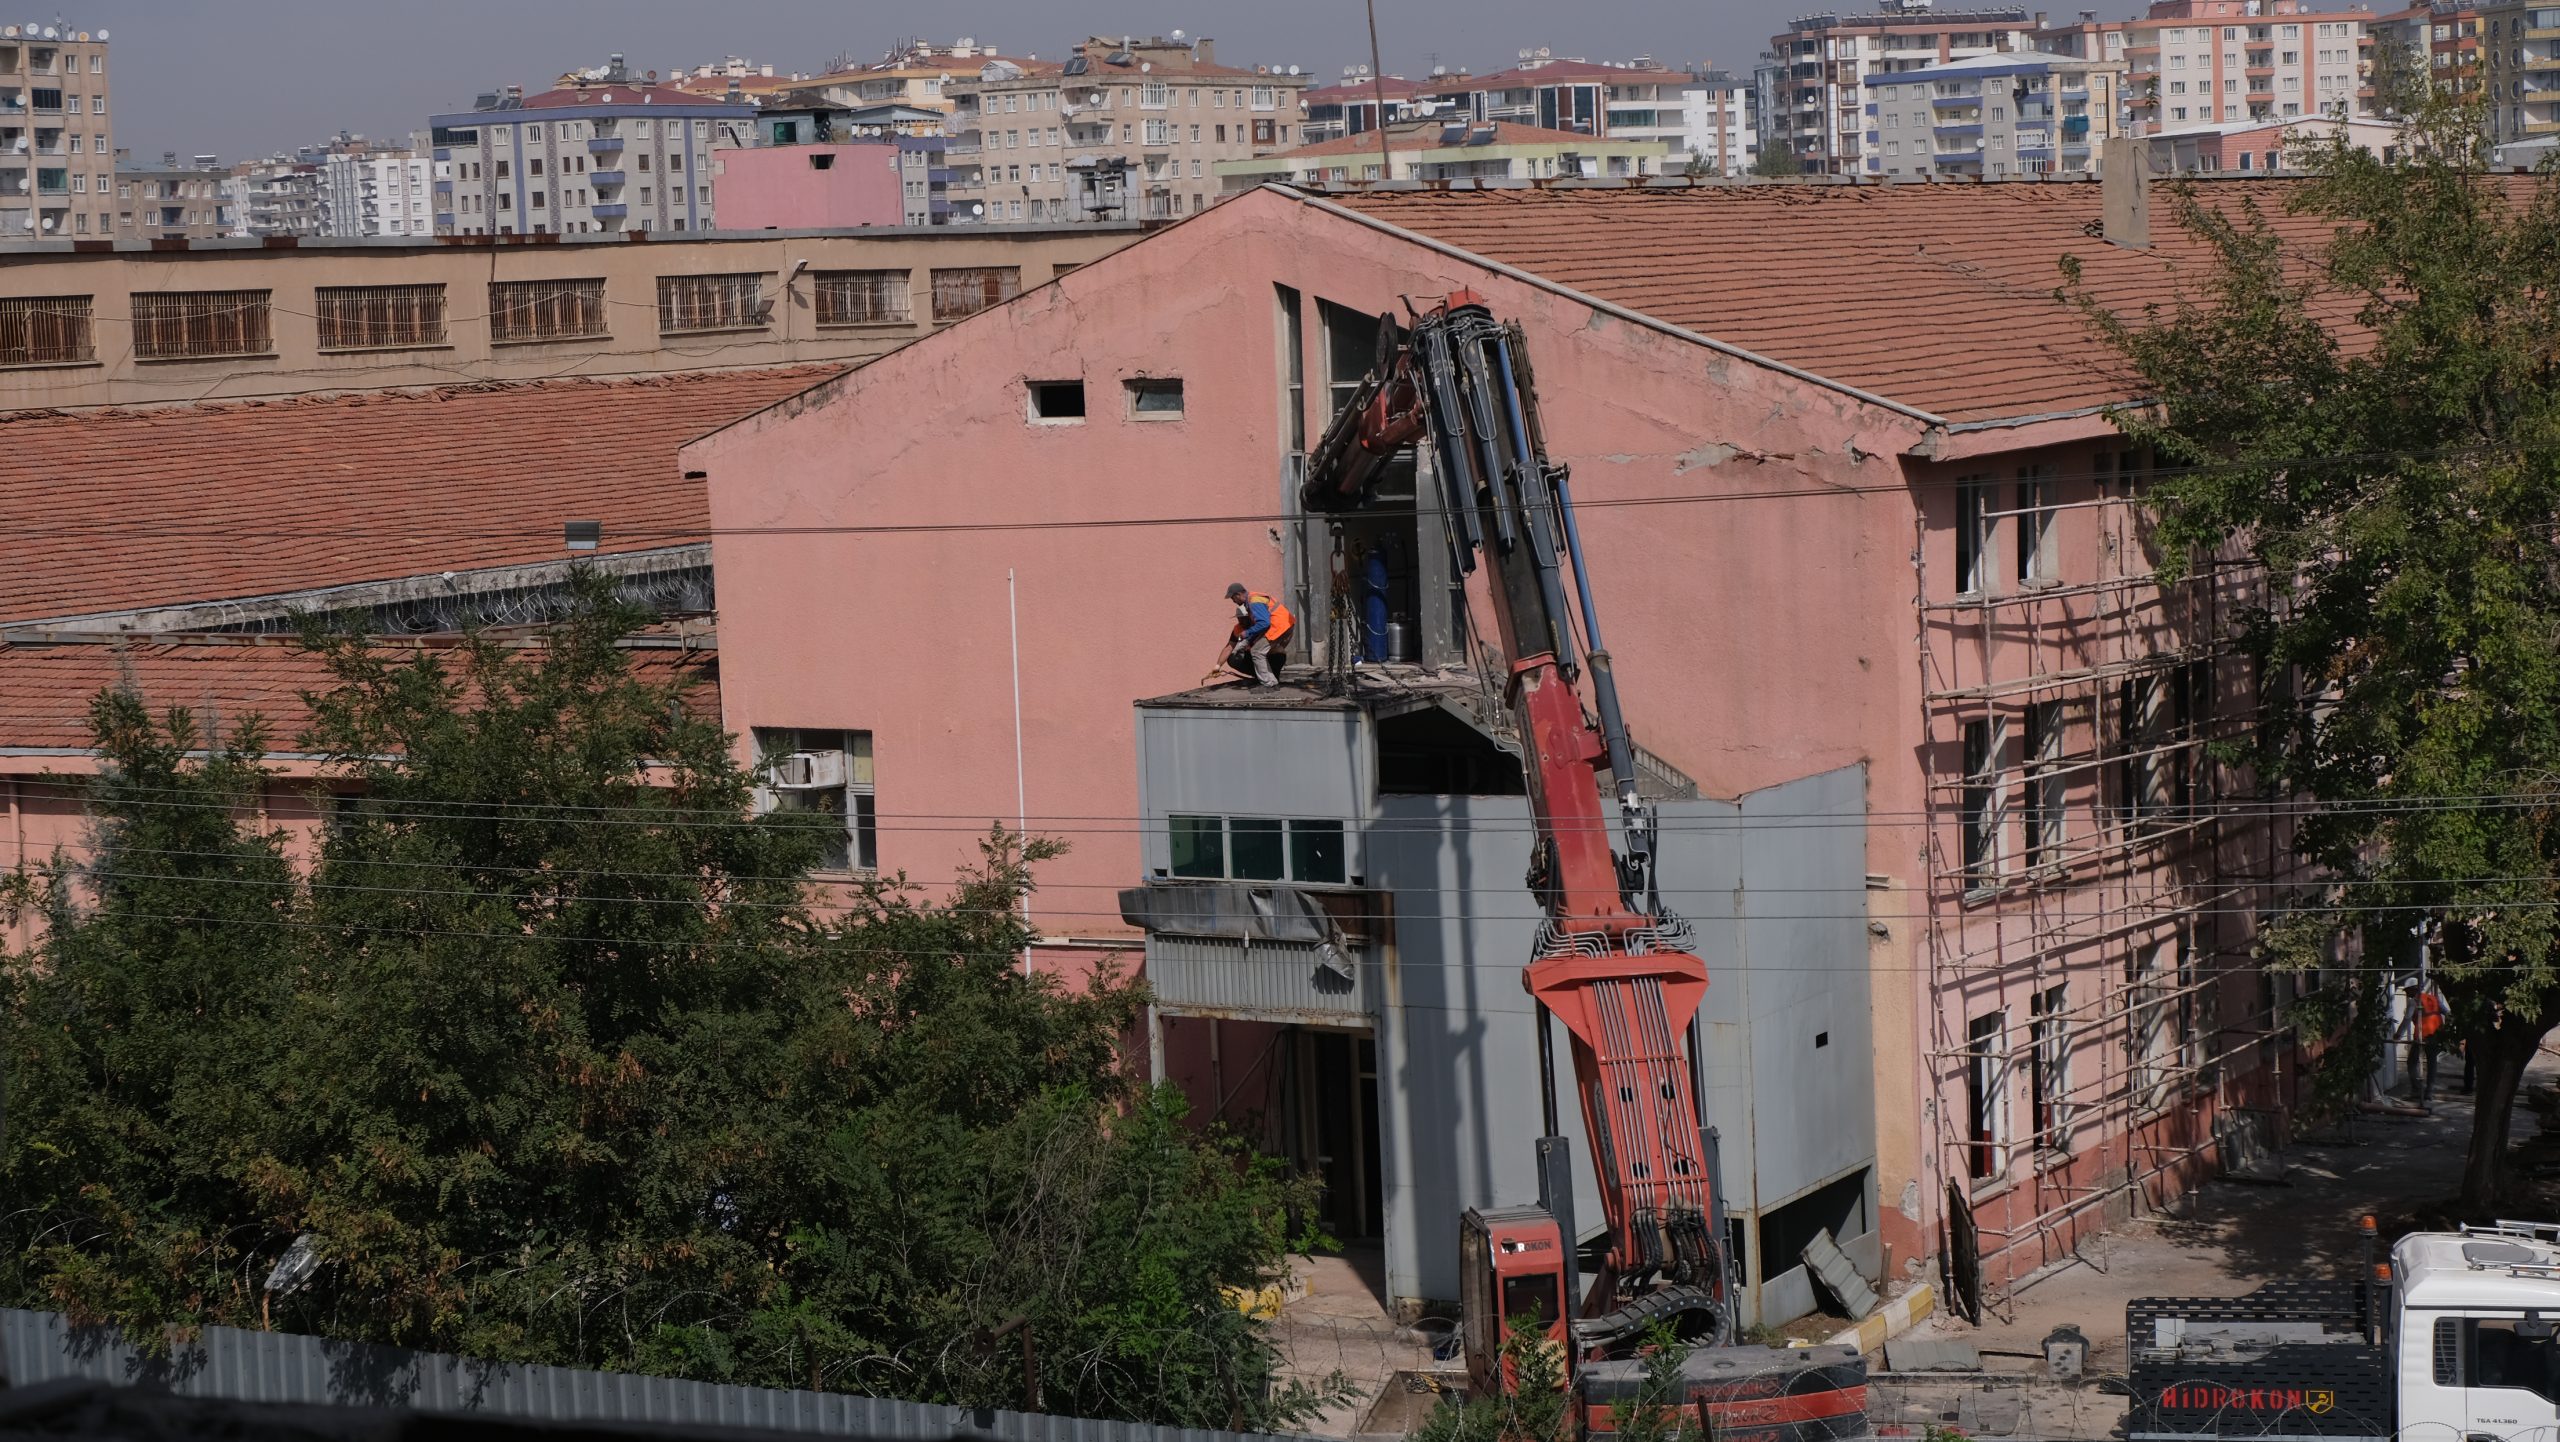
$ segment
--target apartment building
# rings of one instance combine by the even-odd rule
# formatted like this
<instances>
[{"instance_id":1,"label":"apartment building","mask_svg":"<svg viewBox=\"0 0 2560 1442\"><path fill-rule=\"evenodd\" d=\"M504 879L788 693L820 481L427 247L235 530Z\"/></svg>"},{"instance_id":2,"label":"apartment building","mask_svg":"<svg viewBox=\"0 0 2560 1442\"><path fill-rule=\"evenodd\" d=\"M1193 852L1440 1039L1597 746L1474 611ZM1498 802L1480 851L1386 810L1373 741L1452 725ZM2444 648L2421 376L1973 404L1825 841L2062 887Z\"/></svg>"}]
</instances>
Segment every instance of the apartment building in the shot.
<instances>
[{"instance_id":1,"label":"apartment building","mask_svg":"<svg viewBox=\"0 0 2560 1442\"><path fill-rule=\"evenodd\" d=\"M0 268L0 410L54 410L534 379L563 374L609 377L716 368L862 363L1126 245L1142 228L1121 222L984 231L938 228L744 234L495 237L302 238L289 247L242 240L33 246Z\"/></svg>"},{"instance_id":2,"label":"apartment building","mask_svg":"<svg viewBox=\"0 0 2560 1442\"><path fill-rule=\"evenodd\" d=\"M995 60L974 78L945 87L953 102L950 193L955 224L980 224L1173 218L1203 211L1221 192L1211 165L1291 149L1303 142L1303 94L1310 81L1294 67L1235 67L1217 63L1212 39L1187 40L1177 32L1172 38L1088 38L1063 62Z\"/></svg>"},{"instance_id":3,"label":"apartment building","mask_svg":"<svg viewBox=\"0 0 2560 1442\"><path fill-rule=\"evenodd\" d=\"M1641 56L1626 62L1594 62L1578 57L1556 57L1542 48L1521 51L1517 67L1480 76L1461 72L1433 77L1424 90L1463 118L1486 123L1506 123L1616 138L1681 143L1684 134L1682 92L1692 77Z\"/></svg>"},{"instance_id":4,"label":"apartment building","mask_svg":"<svg viewBox=\"0 0 2560 1442\"><path fill-rule=\"evenodd\" d=\"M472 111L434 116L430 122L434 161L451 164L451 177L437 181L436 235L584 234L635 231L700 231L715 228L711 159L718 152L754 142L756 110L752 104L700 97L624 74L616 64L607 77L528 96L516 89L482 95Z\"/></svg>"},{"instance_id":5,"label":"apartment building","mask_svg":"<svg viewBox=\"0 0 2560 1442\"><path fill-rule=\"evenodd\" d=\"M2425 76L2440 88L2455 94L2475 93L2481 86L2481 11L2472 0L2422 0L2408 8L2376 17L2370 22L2375 41L2372 52L2378 104L2386 100L2379 93L2391 75Z\"/></svg>"},{"instance_id":6,"label":"apartment building","mask_svg":"<svg viewBox=\"0 0 2560 1442\"><path fill-rule=\"evenodd\" d=\"M406 150L347 150L333 150L322 165L321 180L324 197L325 234L339 237L392 236L428 236L435 233L436 170L440 164L424 154Z\"/></svg>"},{"instance_id":7,"label":"apartment building","mask_svg":"<svg viewBox=\"0 0 2560 1442\"><path fill-rule=\"evenodd\" d=\"M235 165L225 183L225 197L233 211L233 236L312 238L326 233L326 193L322 176L326 153L307 148L293 155L276 155Z\"/></svg>"},{"instance_id":8,"label":"apartment building","mask_svg":"<svg viewBox=\"0 0 2560 1442\"><path fill-rule=\"evenodd\" d=\"M175 238L212 239L231 235L235 219L226 189L228 174L211 155L200 155L183 165L175 152L164 152L157 166L134 165L121 151L116 158L116 234L119 238L149 241Z\"/></svg>"},{"instance_id":9,"label":"apartment building","mask_svg":"<svg viewBox=\"0 0 2560 1442\"><path fill-rule=\"evenodd\" d=\"M77 30L58 24L0 25L0 245L65 238L104 237L115 234L114 156L107 30Z\"/></svg>"},{"instance_id":10,"label":"apartment building","mask_svg":"<svg viewBox=\"0 0 2560 1442\"><path fill-rule=\"evenodd\" d=\"M1748 79L1710 68L1692 75L1680 89L1681 124L1674 166L1718 175L1733 176L1751 173L1759 155L1757 88Z\"/></svg>"},{"instance_id":11,"label":"apartment building","mask_svg":"<svg viewBox=\"0 0 2560 1442\"><path fill-rule=\"evenodd\" d=\"M1441 82L1445 72L1424 83L1399 76L1369 76L1367 66L1344 66L1340 84L1312 87L1302 93L1304 139L1311 144L1379 129L1382 99L1387 125L1429 117L1446 107L1447 102L1426 97L1426 85Z\"/></svg>"},{"instance_id":12,"label":"apartment building","mask_svg":"<svg viewBox=\"0 0 2560 1442\"><path fill-rule=\"evenodd\" d=\"M1869 128L1865 136L1866 174L1900 178L1961 177L1997 179L2049 175L2096 174L2105 141L2118 133L2118 89L2124 73L2123 63L2012 55L1980 57L1922 70L1870 76L1865 82Z\"/></svg>"},{"instance_id":13,"label":"apartment building","mask_svg":"<svg viewBox=\"0 0 2560 1442\"><path fill-rule=\"evenodd\" d=\"M2506 145L2560 134L2560 7L2517 3L2484 7L2479 14L2481 71L2486 97L2488 134L2492 145Z\"/></svg>"},{"instance_id":14,"label":"apartment building","mask_svg":"<svg viewBox=\"0 0 2560 1442\"><path fill-rule=\"evenodd\" d=\"M1896 74L1978 57L2035 52L2035 24L2022 6L1937 10L1926 0L1878 0L1877 10L1868 14L1821 13L1799 17L1772 40L1770 78L1777 94L1770 98L1761 145L1785 147L1807 173L1873 174L1866 165L1866 82L1871 76Z\"/></svg>"},{"instance_id":15,"label":"apartment building","mask_svg":"<svg viewBox=\"0 0 2560 1442\"><path fill-rule=\"evenodd\" d=\"M1661 141L1599 138L1579 133L1502 123L1422 120L1391 126L1383 138L1372 130L1254 159L1217 162L1215 171L1226 191L1240 191L1267 182L1316 184L1377 181L1383 174L1397 181L1514 181L1536 179L1634 178L1676 172L1684 157Z\"/></svg>"},{"instance_id":16,"label":"apartment building","mask_svg":"<svg viewBox=\"0 0 2560 1442\"><path fill-rule=\"evenodd\" d=\"M2128 100L2133 133L2153 134L2205 124L2321 115L2355 117L2372 113L2373 13L2359 10L2319 11L2300 0L2154 0L2146 17L2127 24Z\"/></svg>"}]
</instances>

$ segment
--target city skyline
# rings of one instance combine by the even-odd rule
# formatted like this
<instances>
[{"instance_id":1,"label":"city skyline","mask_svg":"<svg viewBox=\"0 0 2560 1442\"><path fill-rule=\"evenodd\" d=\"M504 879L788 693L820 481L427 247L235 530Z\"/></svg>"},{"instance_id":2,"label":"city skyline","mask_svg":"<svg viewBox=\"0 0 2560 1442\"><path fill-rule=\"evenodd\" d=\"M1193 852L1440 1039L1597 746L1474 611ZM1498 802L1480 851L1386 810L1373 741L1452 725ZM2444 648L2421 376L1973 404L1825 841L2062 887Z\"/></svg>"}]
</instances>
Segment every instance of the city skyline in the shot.
<instances>
[{"instance_id":1,"label":"city skyline","mask_svg":"<svg viewBox=\"0 0 2560 1442\"><path fill-rule=\"evenodd\" d=\"M712 9L665 0L555 0L537 7L459 0L436 7L431 24L383 7L383 24L351 25L347 7L314 0L227 0L222 6L172 7L163 0L90 0L60 23L109 33L120 77L117 143L139 159L212 153L228 163L322 141L344 130L398 141L435 113L469 108L476 94L508 84L539 88L567 69L601 63L618 50L636 71L703 65L732 55L785 70L815 71L840 53L871 59L905 36L946 44L964 34L1013 54L1059 55L1089 32L1208 35L1231 64L1298 64L1322 80L1369 58L1365 12L1356 0L1297 10L1140 0L1081 7L1017 0L972 0L931 8L928 19L823 0L760 0ZM1788 17L1821 7L1808 0L1727 0L1706 10L1643 0L1586 8L1567 21L1527 0L1484 0L1458 15L1452 7L1380 0L1380 44L1389 74L1424 75L1434 63L1483 71L1508 65L1525 46L1614 61L1645 53L1673 66L1704 62L1745 70ZM206 76L255 71L285 59L295 83L214 95Z\"/></svg>"}]
</instances>

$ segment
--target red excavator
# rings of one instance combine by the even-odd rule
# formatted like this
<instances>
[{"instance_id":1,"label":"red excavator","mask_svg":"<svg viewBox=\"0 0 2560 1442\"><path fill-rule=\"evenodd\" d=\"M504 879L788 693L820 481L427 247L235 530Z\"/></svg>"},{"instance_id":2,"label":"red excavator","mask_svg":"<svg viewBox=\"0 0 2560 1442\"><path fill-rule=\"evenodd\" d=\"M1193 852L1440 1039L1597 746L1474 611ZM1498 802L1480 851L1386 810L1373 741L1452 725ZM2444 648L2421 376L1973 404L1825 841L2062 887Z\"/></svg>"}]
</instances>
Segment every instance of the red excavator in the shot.
<instances>
[{"instance_id":1,"label":"red excavator","mask_svg":"<svg viewBox=\"0 0 2560 1442\"><path fill-rule=\"evenodd\" d=\"M1636 1354L1660 1323L1694 1346L1684 1365L1689 1395L1716 1437L1791 1442L1864 1435L1865 1372L1853 1348L1773 1349L1734 1346L1736 1288L1716 1172L1716 1139L1699 1105L1700 1009L1709 980L1682 921L1662 904L1656 874L1656 814L1638 792L1636 760L1596 613L1565 467L1548 461L1522 330L1495 320L1481 297L1461 290L1405 325L1382 316L1379 360L1312 452L1300 499L1309 512L1339 514L1369 505L1380 473L1407 447L1419 445L1433 482L1417 488L1417 505L1441 518L1458 576L1485 564L1536 836L1527 885L1545 913L1523 981L1535 1005L1544 1130L1535 1143L1540 1196L1536 1205L1469 1208L1460 1225L1462 1333L1472 1387L1490 1393L1513 1385L1502 1347L1507 1326L1530 1318L1562 1353L1586 1430L1606 1430L1613 1400L1634 1394L1643 1370ZM1603 1227L1588 1251L1574 1222L1570 1148L1560 1126L1550 1015L1570 1034L1572 1072L1597 1170ZM1615 816L1600 793L1603 772L1614 790ZM1568 567L1578 608L1567 609Z\"/></svg>"}]
</instances>

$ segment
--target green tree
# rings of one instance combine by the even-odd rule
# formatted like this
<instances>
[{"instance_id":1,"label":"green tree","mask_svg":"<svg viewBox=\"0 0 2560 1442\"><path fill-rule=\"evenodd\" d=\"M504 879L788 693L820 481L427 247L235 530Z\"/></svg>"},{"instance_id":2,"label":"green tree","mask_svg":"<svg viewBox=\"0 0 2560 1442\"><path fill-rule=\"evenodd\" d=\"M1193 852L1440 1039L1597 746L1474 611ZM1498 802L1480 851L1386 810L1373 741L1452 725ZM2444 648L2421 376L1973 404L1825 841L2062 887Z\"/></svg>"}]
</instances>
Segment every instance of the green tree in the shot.
<instances>
[{"instance_id":1,"label":"green tree","mask_svg":"<svg viewBox=\"0 0 2560 1442\"><path fill-rule=\"evenodd\" d=\"M2504 1137L2524 1066L2560 1014L2554 924L2560 877L2560 445L2560 197L2551 178L2488 175L2477 109L2421 89L2402 140L2387 159L2355 150L2342 136L2296 152L2312 177L2287 186L2288 223L2257 208L2256 193L2172 186L2169 207L2210 263L2183 267L2187 297L2133 316L2111 314L2087 291L2079 299L2156 404L2119 418L2167 470L2151 491L2162 554L2172 571L2208 554L2254 562L2269 577L2270 599L2249 627L2264 696L2255 762L2271 791L2315 802L2297 843L2337 881L2333 893L2303 898L2323 924L2272 931L2278 962L2314 965L2342 938L2370 937L2366 965L2421 926L2478 1074L2478 1107L2460 1191L2467 1205L2488 1206L2506 1190Z\"/></svg>"},{"instance_id":2,"label":"green tree","mask_svg":"<svg viewBox=\"0 0 2560 1442\"><path fill-rule=\"evenodd\" d=\"M1749 174L1761 178L1782 178L1798 176L1804 173L1804 167L1789 141L1763 139L1754 157Z\"/></svg>"},{"instance_id":3,"label":"green tree","mask_svg":"<svg viewBox=\"0 0 2560 1442\"><path fill-rule=\"evenodd\" d=\"M1567 1392L1568 1380L1561 1351L1534 1317L1513 1318L1502 1341L1502 1356L1510 1372L1511 1387L1497 1394L1473 1397L1462 1403L1446 1396L1414 1434L1414 1442L1566 1442L1573 1421Z\"/></svg>"},{"instance_id":4,"label":"green tree","mask_svg":"<svg viewBox=\"0 0 2560 1442\"><path fill-rule=\"evenodd\" d=\"M623 638L643 619L591 585L578 613L530 648L480 636L441 653L315 629L305 637L332 674L304 740L343 791L306 877L287 864L283 840L236 824L237 799L268 785L254 726L203 762L183 714L155 726L127 696L99 699L95 860L16 882L13 903L47 910L44 942L6 965L5 1056L22 1077L0 1162L0 1301L60 1308L146 1336L173 1322L275 1327L491 1357L984 1405L1022 1406L1029 1388L1016 1335L1029 1330L1046 1408L1193 1425L1284 1428L1342 1389L1284 1380L1270 1334L1223 1297L1282 1268L1309 1195L1269 1160L1185 1125L1179 1093L1135 1084L1118 1062L1144 993L1116 976L1075 991L1023 973L1022 900L1056 845L991 830L980 866L938 904L890 878L822 916L806 894L824 817L752 814L753 778L676 687L636 677ZM298 1237L322 1260L307 1286L269 1299L259 1283Z\"/></svg>"}]
</instances>

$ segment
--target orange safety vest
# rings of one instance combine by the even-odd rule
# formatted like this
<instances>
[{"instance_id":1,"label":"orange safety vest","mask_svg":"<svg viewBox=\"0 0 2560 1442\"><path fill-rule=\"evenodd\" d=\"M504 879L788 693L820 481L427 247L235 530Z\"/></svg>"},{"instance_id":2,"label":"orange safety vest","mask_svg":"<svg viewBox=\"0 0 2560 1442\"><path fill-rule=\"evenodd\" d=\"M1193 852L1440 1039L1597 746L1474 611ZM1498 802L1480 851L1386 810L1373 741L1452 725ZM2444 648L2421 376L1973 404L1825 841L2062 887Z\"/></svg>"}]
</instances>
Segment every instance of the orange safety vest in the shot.
<instances>
[{"instance_id":1,"label":"orange safety vest","mask_svg":"<svg viewBox=\"0 0 2560 1442\"><path fill-rule=\"evenodd\" d=\"M2443 1005L2441 999L2432 991L2420 993L2419 1002L2418 1034L2421 1039L2432 1039L2440 1030L2443 1024Z\"/></svg>"},{"instance_id":2,"label":"orange safety vest","mask_svg":"<svg viewBox=\"0 0 2560 1442\"><path fill-rule=\"evenodd\" d=\"M1259 603L1268 608L1270 620L1263 637L1275 646L1295 625L1294 616L1285 605L1270 596L1260 593L1250 593L1246 605ZM1240 617L1233 634L1240 639L1246 628L1246 621Z\"/></svg>"}]
</instances>

